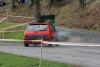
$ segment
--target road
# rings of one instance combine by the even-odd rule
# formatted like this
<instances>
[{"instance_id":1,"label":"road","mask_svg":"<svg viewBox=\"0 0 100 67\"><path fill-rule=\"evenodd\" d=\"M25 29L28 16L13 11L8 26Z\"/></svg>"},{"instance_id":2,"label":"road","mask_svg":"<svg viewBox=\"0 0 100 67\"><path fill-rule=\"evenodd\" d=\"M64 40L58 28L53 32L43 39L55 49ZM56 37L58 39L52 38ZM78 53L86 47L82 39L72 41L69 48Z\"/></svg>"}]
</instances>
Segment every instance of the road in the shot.
<instances>
[{"instance_id":1,"label":"road","mask_svg":"<svg viewBox=\"0 0 100 67\"><path fill-rule=\"evenodd\" d=\"M43 49L43 59L46 59L56 61L67 63L70 63L80 65L84 67L100 67L100 49L99 49L100 47L80 47L66 46L62 46L58 47L51 47L53 48L45 47ZM40 48L38 47L27 47L29 48L23 47L23 46L22 44L6 43L0 43L1 47L0 45L0 51L14 54L18 55L22 55L32 57L40 57ZM9 45L9 46L6 45L10 44ZM15 46L16 44L18 46ZM13 44L14 46L12 46Z\"/></svg>"},{"instance_id":2,"label":"road","mask_svg":"<svg viewBox=\"0 0 100 67\"><path fill-rule=\"evenodd\" d=\"M74 64L81 65L83 67L100 67L100 47L83 47L67 46L60 46L58 47L51 47L53 48L47 47L43 47L43 59L45 59L61 62ZM14 54L18 55L22 55L32 57L40 57L40 47L27 47L29 48L24 47L22 43L19 43L15 42L17 43L5 42L0 42L0 51ZM76 30L72 31L73 30L66 30L71 32L71 36L70 34L72 40L69 41L75 42L73 43L74 45L76 41L77 42L87 42L100 43L99 40L100 42L100 34L98 33L89 32Z\"/></svg>"},{"instance_id":3,"label":"road","mask_svg":"<svg viewBox=\"0 0 100 67\"><path fill-rule=\"evenodd\" d=\"M76 29L72 29L60 28L60 31L65 30L63 31L67 33L65 35L69 37L70 38L70 42L75 42L88 43L100 43L100 32L94 32L90 31L92 32L89 31ZM58 29L58 28L57 27L57 29ZM62 33L62 32L61 31L61 33Z\"/></svg>"}]
</instances>

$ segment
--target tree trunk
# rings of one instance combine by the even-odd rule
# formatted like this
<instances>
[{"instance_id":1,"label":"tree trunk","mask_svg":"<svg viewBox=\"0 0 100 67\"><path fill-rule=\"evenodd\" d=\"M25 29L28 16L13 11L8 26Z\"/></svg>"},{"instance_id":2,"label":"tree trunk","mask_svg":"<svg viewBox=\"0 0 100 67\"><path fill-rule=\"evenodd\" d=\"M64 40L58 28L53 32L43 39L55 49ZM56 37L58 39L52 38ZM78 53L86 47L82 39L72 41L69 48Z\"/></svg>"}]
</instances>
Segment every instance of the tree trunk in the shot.
<instances>
[{"instance_id":1,"label":"tree trunk","mask_svg":"<svg viewBox=\"0 0 100 67\"><path fill-rule=\"evenodd\" d=\"M50 8L52 4L52 1L51 3L52 0L45 0L46 4L46 7L47 5L49 9Z\"/></svg>"},{"instance_id":2,"label":"tree trunk","mask_svg":"<svg viewBox=\"0 0 100 67\"><path fill-rule=\"evenodd\" d=\"M34 4L35 12L34 10L35 14L34 12L35 16L36 21L39 21L40 19L41 12L40 9L40 1L38 0L34 0Z\"/></svg>"},{"instance_id":3,"label":"tree trunk","mask_svg":"<svg viewBox=\"0 0 100 67\"><path fill-rule=\"evenodd\" d=\"M80 7L83 9L85 6L85 0L80 0Z\"/></svg>"},{"instance_id":4,"label":"tree trunk","mask_svg":"<svg viewBox=\"0 0 100 67\"><path fill-rule=\"evenodd\" d=\"M12 0L11 2L12 6L11 5L12 10L16 7L15 4L16 0Z\"/></svg>"}]
</instances>

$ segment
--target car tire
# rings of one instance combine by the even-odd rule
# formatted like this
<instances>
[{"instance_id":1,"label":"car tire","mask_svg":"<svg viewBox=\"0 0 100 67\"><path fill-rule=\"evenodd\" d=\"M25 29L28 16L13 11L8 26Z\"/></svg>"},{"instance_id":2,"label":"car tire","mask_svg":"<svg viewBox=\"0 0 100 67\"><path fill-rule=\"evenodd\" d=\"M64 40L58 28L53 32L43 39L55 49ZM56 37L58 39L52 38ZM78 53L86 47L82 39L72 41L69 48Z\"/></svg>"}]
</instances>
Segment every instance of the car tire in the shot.
<instances>
[{"instance_id":1,"label":"car tire","mask_svg":"<svg viewBox=\"0 0 100 67\"><path fill-rule=\"evenodd\" d=\"M48 44L48 47L53 47L53 45L52 44Z\"/></svg>"},{"instance_id":2,"label":"car tire","mask_svg":"<svg viewBox=\"0 0 100 67\"><path fill-rule=\"evenodd\" d=\"M38 44L33 44L34 47L38 47L40 45Z\"/></svg>"},{"instance_id":3,"label":"car tire","mask_svg":"<svg viewBox=\"0 0 100 67\"><path fill-rule=\"evenodd\" d=\"M24 44L25 47L29 47L29 44Z\"/></svg>"},{"instance_id":4,"label":"car tire","mask_svg":"<svg viewBox=\"0 0 100 67\"><path fill-rule=\"evenodd\" d=\"M53 41L55 42L59 42L58 38L54 38ZM56 46L60 46L58 44L54 44Z\"/></svg>"}]
</instances>

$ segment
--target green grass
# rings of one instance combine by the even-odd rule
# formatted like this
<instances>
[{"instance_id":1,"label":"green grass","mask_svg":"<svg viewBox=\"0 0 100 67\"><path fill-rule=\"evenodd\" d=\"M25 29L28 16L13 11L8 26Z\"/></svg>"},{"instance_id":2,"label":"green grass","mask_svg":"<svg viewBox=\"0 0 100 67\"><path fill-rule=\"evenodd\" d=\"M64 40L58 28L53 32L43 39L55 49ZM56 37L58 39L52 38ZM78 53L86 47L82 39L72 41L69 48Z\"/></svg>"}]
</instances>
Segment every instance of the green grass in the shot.
<instances>
[{"instance_id":1,"label":"green grass","mask_svg":"<svg viewBox=\"0 0 100 67\"><path fill-rule=\"evenodd\" d=\"M0 67L39 67L39 59L29 57L21 56L20 56L9 54L4 53L0 52ZM42 60L43 62L42 63L42 67L77 67L74 65L68 64L60 63L52 61Z\"/></svg>"},{"instance_id":2,"label":"green grass","mask_svg":"<svg viewBox=\"0 0 100 67\"><path fill-rule=\"evenodd\" d=\"M0 29L3 28L11 26L18 24L16 23L7 22L4 22L0 23Z\"/></svg>"},{"instance_id":3,"label":"green grass","mask_svg":"<svg viewBox=\"0 0 100 67\"><path fill-rule=\"evenodd\" d=\"M4 38L7 39L22 39L20 40L24 39L24 32L5 32L4 36L5 34Z\"/></svg>"},{"instance_id":4,"label":"green grass","mask_svg":"<svg viewBox=\"0 0 100 67\"><path fill-rule=\"evenodd\" d=\"M7 22L3 22L1 23L0 24L0 29L5 28L12 26L18 25L23 23L17 23ZM10 31L14 31L25 30L26 26L27 25L23 25L21 26L15 27L7 29L5 30Z\"/></svg>"},{"instance_id":5,"label":"green grass","mask_svg":"<svg viewBox=\"0 0 100 67\"><path fill-rule=\"evenodd\" d=\"M26 29L26 25L22 25L22 26L15 27L3 30L4 31L19 31L17 32L5 32L4 34L4 38L7 39L21 39L22 40L24 36L24 31L20 31L22 30L25 30ZM19 25L21 23L16 23L6 22L2 22L4 23L0 23L0 29L5 28L16 25ZM0 32L0 37L2 40L3 36L3 32Z\"/></svg>"}]
</instances>

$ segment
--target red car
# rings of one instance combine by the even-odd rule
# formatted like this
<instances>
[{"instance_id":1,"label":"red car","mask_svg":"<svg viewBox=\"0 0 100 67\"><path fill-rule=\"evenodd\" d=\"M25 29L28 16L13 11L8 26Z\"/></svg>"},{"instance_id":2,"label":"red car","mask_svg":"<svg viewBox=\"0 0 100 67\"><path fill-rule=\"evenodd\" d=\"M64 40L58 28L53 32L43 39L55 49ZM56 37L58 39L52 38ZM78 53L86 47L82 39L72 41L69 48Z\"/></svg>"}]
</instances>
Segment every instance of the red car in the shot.
<instances>
[{"instance_id":1,"label":"red car","mask_svg":"<svg viewBox=\"0 0 100 67\"><path fill-rule=\"evenodd\" d=\"M54 26L53 28L52 24L48 23L43 23L35 22L31 22L33 23L29 23L26 30L24 34L24 46L28 47L30 43L31 44L35 44L36 45L40 43L41 42L36 41L35 43L35 41L33 42L30 40L41 40L41 38L44 40L49 41L53 40L56 34L57 33L53 31ZM48 46L53 46L49 44Z\"/></svg>"}]
</instances>

